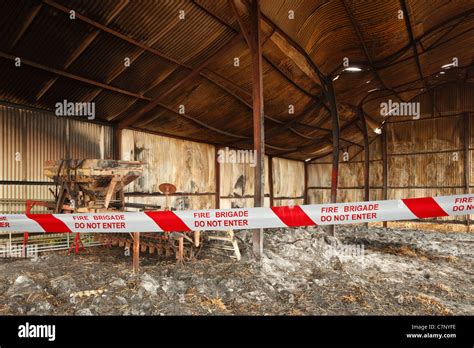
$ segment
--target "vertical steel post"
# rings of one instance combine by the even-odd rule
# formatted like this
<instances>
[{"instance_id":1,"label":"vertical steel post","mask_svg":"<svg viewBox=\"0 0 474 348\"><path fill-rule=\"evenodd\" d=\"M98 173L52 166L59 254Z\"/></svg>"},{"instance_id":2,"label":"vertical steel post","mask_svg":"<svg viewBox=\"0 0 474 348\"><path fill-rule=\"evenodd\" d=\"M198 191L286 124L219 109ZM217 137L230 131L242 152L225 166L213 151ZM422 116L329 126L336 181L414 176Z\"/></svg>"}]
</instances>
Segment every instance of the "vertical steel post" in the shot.
<instances>
[{"instance_id":1,"label":"vertical steel post","mask_svg":"<svg viewBox=\"0 0 474 348\"><path fill-rule=\"evenodd\" d=\"M250 7L251 39L252 73L253 116L253 130L254 150L256 154L255 179L254 186L254 207L262 207L264 204L264 150L264 118L263 85L261 40L260 25L261 17L259 0L252 0ZM260 259L263 253L263 229L257 229L253 231L253 252L256 258Z\"/></svg>"},{"instance_id":2,"label":"vertical steel post","mask_svg":"<svg viewBox=\"0 0 474 348\"><path fill-rule=\"evenodd\" d=\"M215 183L216 187L215 192L216 192L215 201L215 208L218 209L220 208L220 164L218 160L218 150L219 150L218 146L215 146Z\"/></svg>"},{"instance_id":3,"label":"vertical steel post","mask_svg":"<svg viewBox=\"0 0 474 348\"><path fill-rule=\"evenodd\" d=\"M332 122L332 131L333 149L332 164L331 187L331 203L336 203L337 201L338 180L339 164L339 157L340 135L339 117L338 112L336 99L331 77L327 78L321 78L325 88L330 110ZM335 225L330 225L329 230L330 235L335 235Z\"/></svg>"},{"instance_id":4,"label":"vertical steel post","mask_svg":"<svg viewBox=\"0 0 474 348\"><path fill-rule=\"evenodd\" d=\"M464 171L465 193L468 194L470 193L470 167L471 169L470 160L470 153L469 149L470 139L470 116L468 113L464 113L463 117L464 119L464 146L465 150ZM467 231L470 232L470 214L466 215Z\"/></svg>"},{"instance_id":5,"label":"vertical steel post","mask_svg":"<svg viewBox=\"0 0 474 348\"><path fill-rule=\"evenodd\" d=\"M387 143L386 126L382 128L381 138L382 158L383 173L382 174L383 178L382 195L382 199L387 201L388 197L388 168L387 147ZM386 228L388 227L388 223L389 222L385 221L383 223L383 227Z\"/></svg>"},{"instance_id":6,"label":"vertical steel post","mask_svg":"<svg viewBox=\"0 0 474 348\"><path fill-rule=\"evenodd\" d=\"M364 144L364 201L370 201L370 162L369 143L367 127L365 116L363 112L362 108L359 108L358 112ZM368 223L365 223L365 226L368 227Z\"/></svg>"}]
</instances>

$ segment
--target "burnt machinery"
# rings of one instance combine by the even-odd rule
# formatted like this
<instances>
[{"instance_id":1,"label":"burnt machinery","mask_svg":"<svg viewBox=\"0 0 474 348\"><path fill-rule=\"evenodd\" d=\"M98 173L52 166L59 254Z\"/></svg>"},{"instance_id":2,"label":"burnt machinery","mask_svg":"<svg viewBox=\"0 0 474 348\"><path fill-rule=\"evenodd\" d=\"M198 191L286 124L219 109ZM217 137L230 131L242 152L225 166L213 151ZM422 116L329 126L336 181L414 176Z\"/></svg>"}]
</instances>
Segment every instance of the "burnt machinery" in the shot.
<instances>
[{"instance_id":1,"label":"burnt machinery","mask_svg":"<svg viewBox=\"0 0 474 348\"><path fill-rule=\"evenodd\" d=\"M54 213L90 213L133 210L145 211L174 210L170 203L170 195L176 194L176 188L173 184L165 183L158 186L165 199L165 207L142 203L126 202L124 188L143 174L145 163L136 161L130 161L95 159L45 161L44 174L55 182L56 189L50 189L55 201L27 201L26 210L28 214L33 206L44 206ZM138 272L139 255L140 251L170 257L175 257L178 264L193 258L200 252L203 242L201 231L143 233L138 231L133 233L112 233L94 234L94 238L103 245L124 247L128 251L133 250L133 259L134 271ZM240 253L232 231L219 232L207 233L206 238L210 249L218 249L239 260ZM77 253L80 249L84 249L79 233L75 233L74 241L70 246L69 253L73 250ZM24 247L28 241L28 234L24 233Z\"/></svg>"},{"instance_id":2,"label":"burnt machinery","mask_svg":"<svg viewBox=\"0 0 474 348\"><path fill-rule=\"evenodd\" d=\"M27 212L29 212L32 206L43 206L55 213L82 213L135 210L146 211L152 211L163 210L161 206L148 204L125 202L124 187L137 179L144 171L145 163L136 161L106 160L98 159L46 161L44 167L44 174L56 182L56 189L51 191L55 201L27 201ZM191 231L184 233L142 233L138 231L132 234L118 233L94 234L95 238L105 245L114 246L120 246L134 251L134 270L138 270L138 255L140 251L154 253L168 257L174 255L178 262L194 257L201 246L200 233ZM175 192L176 188L170 184L162 184L166 198L166 209L171 209L168 204L168 195ZM77 252L83 248L79 233L77 233L70 249ZM28 237L25 233L24 244L26 244Z\"/></svg>"}]
</instances>

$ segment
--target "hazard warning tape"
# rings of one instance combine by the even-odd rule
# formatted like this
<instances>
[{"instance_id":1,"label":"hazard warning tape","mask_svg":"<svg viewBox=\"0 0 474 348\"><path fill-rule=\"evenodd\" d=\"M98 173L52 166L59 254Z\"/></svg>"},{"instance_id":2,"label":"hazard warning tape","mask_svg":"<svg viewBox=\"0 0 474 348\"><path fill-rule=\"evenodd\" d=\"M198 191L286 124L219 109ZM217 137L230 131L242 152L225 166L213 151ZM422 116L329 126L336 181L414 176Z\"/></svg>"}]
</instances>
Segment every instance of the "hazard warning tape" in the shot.
<instances>
[{"instance_id":1,"label":"hazard warning tape","mask_svg":"<svg viewBox=\"0 0 474 348\"><path fill-rule=\"evenodd\" d=\"M420 219L470 214L474 214L474 195L460 195L394 200L362 202L287 206L274 207L176 211L140 212L91 213L77 214L0 214L0 231L35 232L90 232L104 233L131 232L156 232L171 231L248 229L290 227L357 223Z\"/></svg>"}]
</instances>

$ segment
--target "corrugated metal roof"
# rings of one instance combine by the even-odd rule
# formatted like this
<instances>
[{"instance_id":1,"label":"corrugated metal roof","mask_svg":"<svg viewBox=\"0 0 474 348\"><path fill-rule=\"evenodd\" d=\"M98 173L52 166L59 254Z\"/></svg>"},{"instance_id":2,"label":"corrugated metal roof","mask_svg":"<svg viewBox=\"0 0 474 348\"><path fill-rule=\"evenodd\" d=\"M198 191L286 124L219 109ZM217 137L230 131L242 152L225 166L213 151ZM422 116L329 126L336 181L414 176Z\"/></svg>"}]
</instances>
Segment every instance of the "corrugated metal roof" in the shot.
<instances>
[{"instance_id":1,"label":"corrugated metal roof","mask_svg":"<svg viewBox=\"0 0 474 348\"><path fill-rule=\"evenodd\" d=\"M107 120L120 121L138 111L150 99L157 98L190 74L190 69L205 61L229 42L240 29L228 1L184 0L150 1L107 0L101 1L67 0L27 1L4 0L0 4L0 51L4 53L0 58L0 99L51 110L57 101L64 99L75 101L96 101L98 117ZM420 93L417 89L423 87L404 21L396 18L401 6L399 0L375 1L280 0L261 2L263 18L262 28L265 114L286 123L293 118L286 111L290 103L297 111L304 110L323 94L318 79L295 44L302 48L325 75L339 68L344 57L367 67L371 58L384 84L395 89L407 101ZM228 133L251 135L250 109L251 95L251 60L244 39L228 47L203 70L203 75L186 84L160 102L171 108L186 102L189 118L166 115L155 120L136 123L181 136L204 136L214 142L226 141L222 133L199 125L192 118ZM453 69L442 76L436 76L442 66L456 56L461 67L471 66L474 43L474 2L439 0L432 2L406 0L414 37L422 43L417 45L423 74L430 85L465 78L466 68ZM371 89L384 87L372 71L352 74L339 72L340 76L334 84L340 106L341 124L352 118L352 113L345 113L342 104L357 106ZM277 125L269 128L267 141L283 148L309 142L289 129ZM300 122L331 128L331 122L325 109L320 109ZM365 112L381 123L379 101L395 96L378 93L382 98L364 105ZM14 68L12 57L18 56L46 66ZM309 153L320 153L328 147L320 144L290 156L302 159ZM356 127L346 127L341 135L348 139L362 139ZM248 26L248 11L243 2L237 0L236 5L244 24ZM296 126L301 133L315 137L320 134L308 127ZM469 92L462 92L459 106L470 105ZM59 76L48 68L54 68L73 76ZM79 16L70 20L68 9L74 9ZM125 58L130 58L132 66L124 68ZM145 114L145 119L153 119L153 111ZM97 83L111 85L109 89L100 88ZM239 58L241 64L234 68L234 58ZM294 19L289 18L289 11L294 11ZM171 120L169 125L162 121L167 117ZM449 98L448 93L438 99ZM143 44L151 47L145 51Z\"/></svg>"}]
</instances>

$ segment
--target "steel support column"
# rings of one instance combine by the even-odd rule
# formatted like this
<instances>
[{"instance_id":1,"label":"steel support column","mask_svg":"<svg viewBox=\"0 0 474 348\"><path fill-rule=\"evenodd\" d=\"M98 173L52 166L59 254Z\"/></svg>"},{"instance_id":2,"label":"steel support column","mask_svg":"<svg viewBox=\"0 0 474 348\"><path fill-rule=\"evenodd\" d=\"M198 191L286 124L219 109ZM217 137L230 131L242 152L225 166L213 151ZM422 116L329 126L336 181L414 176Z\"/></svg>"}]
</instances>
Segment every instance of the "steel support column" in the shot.
<instances>
[{"instance_id":1,"label":"steel support column","mask_svg":"<svg viewBox=\"0 0 474 348\"><path fill-rule=\"evenodd\" d=\"M386 128L384 127L383 126L381 136L382 158L383 173L382 174L383 178L382 197L383 201L388 199L388 166L387 145L387 141ZM384 222L383 223L383 227L386 228L388 227L388 222L386 221Z\"/></svg>"},{"instance_id":2,"label":"steel support column","mask_svg":"<svg viewBox=\"0 0 474 348\"><path fill-rule=\"evenodd\" d=\"M331 203L336 203L337 201L338 178L339 166L339 157L340 135L340 131L339 118L336 99L334 90L331 78L323 78L324 84L325 93L328 99L332 122L332 139L333 147L331 185ZM334 235L335 231L335 225L331 225L329 231L330 235Z\"/></svg>"},{"instance_id":3,"label":"steel support column","mask_svg":"<svg viewBox=\"0 0 474 348\"><path fill-rule=\"evenodd\" d=\"M369 143L367 125L364 113L362 109L363 108L359 108L358 113L360 121L361 127L361 131L363 136L364 144L364 201L370 201L370 162ZM365 226L368 227L368 223L365 223Z\"/></svg>"},{"instance_id":4,"label":"steel support column","mask_svg":"<svg viewBox=\"0 0 474 348\"><path fill-rule=\"evenodd\" d=\"M470 180L470 168L471 166L469 146L470 140L470 128L471 124L470 120L470 116L467 112L463 115L464 121L464 145L465 149L464 170L465 193L468 194L470 193L470 186L469 188ZM467 231L470 232L470 217L469 213L466 217L467 227Z\"/></svg>"},{"instance_id":5,"label":"steel support column","mask_svg":"<svg viewBox=\"0 0 474 348\"><path fill-rule=\"evenodd\" d=\"M218 155L219 147L215 145L215 183L216 187L215 190L216 194L215 199L215 208L218 209L220 208L220 194L221 196L220 189L220 164L218 159Z\"/></svg>"},{"instance_id":6,"label":"steel support column","mask_svg":"<svg viewBox=\"0 0 474 348\"><path fill-rule=\"evenodd\" d=\"M252 59L252 84L253 106L253 131L254 149L256 157L254 192L254 207L262 207L264 204L264 146L265 142L264 135L264 113L263 90L262 61L261 36L260 29L261 16L260 9L260 4L259 0L253 0L251 3L250 20L251 24L250 37L250 47ZM253 252L257 260L261 258L263 251L263 229L253 230Z\"/></svg>"}]
</instances>

